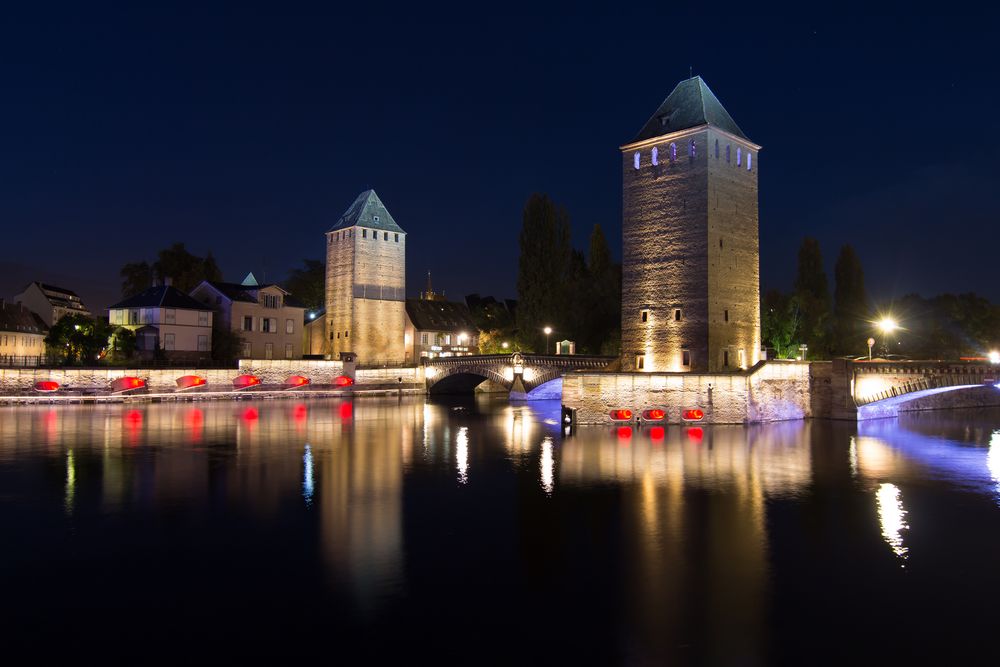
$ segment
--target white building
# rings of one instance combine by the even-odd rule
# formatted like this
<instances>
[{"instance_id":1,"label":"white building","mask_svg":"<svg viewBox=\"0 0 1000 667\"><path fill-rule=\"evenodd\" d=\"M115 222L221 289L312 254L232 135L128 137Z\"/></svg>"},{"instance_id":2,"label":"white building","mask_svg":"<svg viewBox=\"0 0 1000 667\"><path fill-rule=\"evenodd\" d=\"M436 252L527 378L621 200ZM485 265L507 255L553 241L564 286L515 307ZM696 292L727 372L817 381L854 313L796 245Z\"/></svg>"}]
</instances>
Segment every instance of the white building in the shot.
<instances>
[{"instance_id":1,"label":"white building","mask_svg":"<svg viewBox=\"0 0 1000 667\"><path fill-rule=\"evenodd\" d=\"M166 360L180 362L192 362L207 361L211 356L211 347L213 314L212 309L169 285L153 287L111 306L109 310L109 320L112 325L122 326L135 331L137 339L137 352L142 358L153 359L158 350Z\"/></svg>"},{"instance_id":2,"label":"white building","mask_svg":"<svg viewBox=\"0 0 1000 667\"><path fill-rule=\"evenodd\" d=\"M84 305L79 296L70 290L35 281L29 284L18 294L14 298L14 302L22 304L28 309L38 314L46 325L50 327L63 316L69 314L79 314L90 317L91 313Z\"/></svg>"}]
</instances>

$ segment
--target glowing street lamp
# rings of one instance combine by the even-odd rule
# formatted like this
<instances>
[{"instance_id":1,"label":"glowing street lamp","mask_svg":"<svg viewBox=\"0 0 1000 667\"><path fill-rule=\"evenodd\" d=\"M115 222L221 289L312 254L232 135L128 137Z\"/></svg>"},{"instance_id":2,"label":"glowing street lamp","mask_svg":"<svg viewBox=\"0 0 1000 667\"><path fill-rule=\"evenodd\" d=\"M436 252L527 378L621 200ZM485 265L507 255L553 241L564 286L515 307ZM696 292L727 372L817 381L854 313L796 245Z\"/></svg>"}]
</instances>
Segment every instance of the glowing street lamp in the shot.
<instances>
[{"instance_id":1,"label":"glowing street lamp","mask_svg":"<svg viewBox=\"0 0 1000 667\"><path fill-rule=\"evenodd\" d=\"M884 334L888 334L894 331L898 328L898 324L893 318L889 317L885 317L878 321L878 327Z\"/></svg>"},{"instance_id":2,"label":"glowing street lamp","mask_svg":"<svg viewBox=\"0 0 1000 667\"><path fill-rule=\"evenodd\" d=\"M504 348L505 350L509 348L509 344L507 341L503 341L501 345L503 350Z\"/></svg>"},{"instance_id":3,"label":"glowing street lamp","mask_svg":"<svg viewBox=\"0 0 1000 667\"><path fill-rule=\"evenodd\" d=\"M1000 351L993 350L988 353L988 358L991 364L1000 364Z\"/></svg>"},{"instance_id":4,"label":"glowing street lamp","mask_svg":"<svg viewBox=\"0 0 1000 667\"><path fill-rule=\"evenodd\" d=\"M546 341L545 354L548 354L549 347L549 337L552 332L552 328L550 326L546 326L543 330L546 336Z\"/></svg>"}]
</instances>

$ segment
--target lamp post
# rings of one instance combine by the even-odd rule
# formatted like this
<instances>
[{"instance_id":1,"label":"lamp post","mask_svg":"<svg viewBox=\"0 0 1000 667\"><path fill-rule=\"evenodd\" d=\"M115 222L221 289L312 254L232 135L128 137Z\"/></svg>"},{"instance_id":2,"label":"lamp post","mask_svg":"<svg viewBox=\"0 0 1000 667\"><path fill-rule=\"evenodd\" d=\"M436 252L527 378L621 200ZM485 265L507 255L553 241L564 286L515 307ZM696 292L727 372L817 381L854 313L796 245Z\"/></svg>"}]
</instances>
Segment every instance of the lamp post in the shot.
<instances>
[{"instance_id":1,"label":"lamp post","mask_svg":"<svg viewBox=\"0 0 1000 667\"><path fill-rule=\"evenodd\" d=\"M880 319L877 324L879 329L883 333L882 340L883 356L888 356L888 339L890 334L898 328L897 322L891 317L886 316Z\"/></svg>"},{"instance_id":2,"label":"lamp post","mask_svg":"<svg viewBox=\"0 0 1000 667\"><path fill-rule=\"evenodd\" d=\"M543 330L546 336L546 345L544 354L548 355L549 351L549 337L552 332L552 328L550 326L546 326Z\"/></svg>"},{"instance_id":3,"label":"lamp post","mask_svg":"<svg viewBox=\"0 0 1000 667\"><path fill-rule=\"evenodd\" d=\"M873 360L872 359L872 348L876 341L872 336L867 339L868 353L869 361Z\"/></svg>"}]
</instances>

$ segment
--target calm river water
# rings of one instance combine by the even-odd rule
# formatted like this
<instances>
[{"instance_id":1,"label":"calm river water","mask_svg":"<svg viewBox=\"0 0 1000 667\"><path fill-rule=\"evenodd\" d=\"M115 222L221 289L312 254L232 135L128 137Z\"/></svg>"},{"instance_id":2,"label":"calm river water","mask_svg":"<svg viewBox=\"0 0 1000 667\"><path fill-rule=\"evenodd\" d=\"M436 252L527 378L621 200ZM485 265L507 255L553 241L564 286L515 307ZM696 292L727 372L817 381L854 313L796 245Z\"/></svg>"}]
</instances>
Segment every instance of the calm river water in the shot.
<instances>
[{"instance_id":1,"label":"calm river water","mask_svg":"<svg viewBox=\"0 0 1000 667\"><path fill-rule=\"evenodd\" d=\"M795 664L924 661L932 656L997 660L993 635L1000 592L1000 411L926 413L860 425L819 421L744 427L610 429L589 426L568 437L559 431L559 404L366 399L125 406L0 408L0 651L8 657L30 651L36 664L60 657L141 664L163 660L287 663L302 658L342 664L400 662L451 664Z\"/></svg>"}]
</instances>

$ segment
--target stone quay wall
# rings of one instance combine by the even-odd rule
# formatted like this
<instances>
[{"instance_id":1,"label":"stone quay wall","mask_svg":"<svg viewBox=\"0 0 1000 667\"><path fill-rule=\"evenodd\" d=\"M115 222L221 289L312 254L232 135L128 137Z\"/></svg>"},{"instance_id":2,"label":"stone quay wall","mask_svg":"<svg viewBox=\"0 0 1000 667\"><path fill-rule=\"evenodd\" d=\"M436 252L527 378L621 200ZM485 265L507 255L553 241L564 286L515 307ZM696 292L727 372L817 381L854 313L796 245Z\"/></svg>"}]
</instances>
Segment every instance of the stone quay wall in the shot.
<instances>
[{"instance_id":1,"label":"stone quay wall","mask_svg":"<svg viewBox=\"0 0 1000 667\"><path fill-rule=\"evenodd\" d=\"M832 391L831 364L787 361L763 362L746 372L703 374L681 373L641 373L575 372L564 375L562 403L565 407L575 410L577 423L603 424L612 423L611 412L618 409L629 409L635 419L651 408L665 410L667 423L683 423L683 411L698 409L705 413L701 423L712 424L740 424L802 419L815 416L828 416Z\"/></svg>"}]
</instances>

